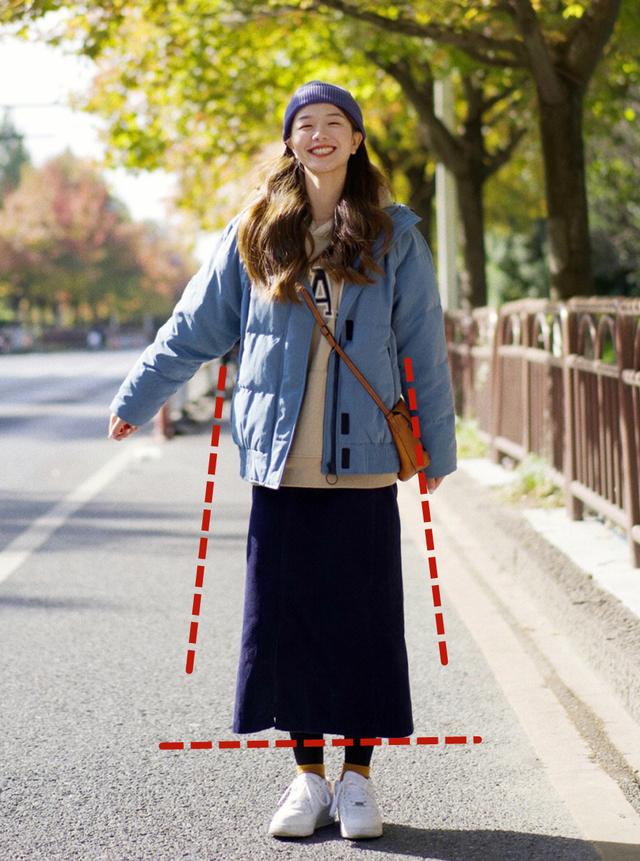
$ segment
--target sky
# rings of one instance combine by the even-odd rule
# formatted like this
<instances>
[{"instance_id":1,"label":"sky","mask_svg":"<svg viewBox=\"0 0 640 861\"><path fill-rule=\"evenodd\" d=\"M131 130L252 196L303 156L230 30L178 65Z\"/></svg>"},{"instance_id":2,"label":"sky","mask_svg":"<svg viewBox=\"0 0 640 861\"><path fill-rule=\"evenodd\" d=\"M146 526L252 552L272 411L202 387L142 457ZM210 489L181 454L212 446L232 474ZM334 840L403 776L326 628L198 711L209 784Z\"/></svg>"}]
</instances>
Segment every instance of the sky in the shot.
<instances>
[{"instance_id":1,"label":"sky","mask_svg":"<svg viewBox=\"0 0 640 861\"><path fill-rule=\"evenodd\" d=\"M77 157L101 158L105 149L98 139L98 131L104 124L101 119L65 106L70 92L83 92L88 89L94 73L94 63L88 58L72 56L61 47L51 47L42 42L28 42L0 33L0 112L4 113L4 106L17 106L11 112L14 124L25 137L25 144L36 168L68 147ZM133 173L120 168L101 172L112 193L125 202L134 220L150 218L171 223L164 202L173 189L174 177L163 171ZM211 234L198 234L194 255L202 262L211 243Z\"/></svg>"}]
</instances>

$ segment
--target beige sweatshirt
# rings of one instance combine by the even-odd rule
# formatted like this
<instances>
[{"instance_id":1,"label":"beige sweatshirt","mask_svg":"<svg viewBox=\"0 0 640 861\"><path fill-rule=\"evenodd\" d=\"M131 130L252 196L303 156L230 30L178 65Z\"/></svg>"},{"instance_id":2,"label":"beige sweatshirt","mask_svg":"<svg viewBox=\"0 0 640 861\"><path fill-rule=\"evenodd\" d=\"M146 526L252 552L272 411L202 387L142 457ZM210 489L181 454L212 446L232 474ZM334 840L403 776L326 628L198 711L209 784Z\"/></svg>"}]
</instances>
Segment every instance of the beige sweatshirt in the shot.
<instances>
[{"instance_id":1,"label":"beige sweatshirt","mask_svg":"<svg viewBox=\"0 0 640 861\"><path fill-rule=\"evenodd\" d=\"M329 343L321 333L318 325L314 322L305 391L299 416L294 431L294 437L286 461L281 484L290 486L329 488L335 487L370 488L392 485L397 481L397 473L338 475L325 475L321 473L324 409L328 363L331 350ZM310 282L317 305L331 332L335 334L335 321L342 293L343 281L334 284L322 267L311 265L310 270ZM311 263L329 244L333 218L311 229L311 236L307 235L307 250ZM390 198L385 198L383 205L388 205Z\"/></svg>"}]
</instances>

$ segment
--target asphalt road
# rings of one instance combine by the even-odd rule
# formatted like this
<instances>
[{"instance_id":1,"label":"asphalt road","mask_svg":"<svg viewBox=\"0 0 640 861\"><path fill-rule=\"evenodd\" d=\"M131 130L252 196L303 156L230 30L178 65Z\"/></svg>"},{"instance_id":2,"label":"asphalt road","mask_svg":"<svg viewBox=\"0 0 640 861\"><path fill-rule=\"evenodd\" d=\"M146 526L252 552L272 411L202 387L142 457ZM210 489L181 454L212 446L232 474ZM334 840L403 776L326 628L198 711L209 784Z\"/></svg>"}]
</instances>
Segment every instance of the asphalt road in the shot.
<instances>
[{"instance_id":1,"label":"asphalt road","mask_svg":"<svg viewBox=\"0 0 640 861\"><path fill-rule=\"evenodd\" d=\"M237 453L228 431L228 401L224 410L193 675L185 671L210 441L208 424L198 433L158 444L149 424L125 442L107 440L108 404L139 351L0 357L0 615L1 716L0 859L195 859L336 859L362 857L441 859L445 861L620 861L640 858L640 819L632 795L602 762L597 740L587 744L541 667L527 657L514 629L520 624L499 606L474 572L473 506L464 511L457 476L448 477L431 499L449 662L441 665L421 525L417 482L401 485L406 625L416 732L409 746L382 745L372 756L372 777L385 821L383 838L353 842L342 839L337 825L320 829L312 838L277 840L266 831L279 796L295 774L293 753L272 743L289 735L274 729L250 737L269 740L269 747L253 749L230 731L242 611L246 536L252 488L239 478ZM337 777L343 754L331 746L324 754L329 778ZM462 541L454 536L454 517L470 526ZM220 740L240 740L241 749L219 749ZM437 745L418 745L416 737L437 736ZM185 743L182 751L159 748L166 741ZM445 743L446 736L467 736L466 744ZM212 742L209 749L191 749L191 742Z\"/></svg>"}]
</instances>

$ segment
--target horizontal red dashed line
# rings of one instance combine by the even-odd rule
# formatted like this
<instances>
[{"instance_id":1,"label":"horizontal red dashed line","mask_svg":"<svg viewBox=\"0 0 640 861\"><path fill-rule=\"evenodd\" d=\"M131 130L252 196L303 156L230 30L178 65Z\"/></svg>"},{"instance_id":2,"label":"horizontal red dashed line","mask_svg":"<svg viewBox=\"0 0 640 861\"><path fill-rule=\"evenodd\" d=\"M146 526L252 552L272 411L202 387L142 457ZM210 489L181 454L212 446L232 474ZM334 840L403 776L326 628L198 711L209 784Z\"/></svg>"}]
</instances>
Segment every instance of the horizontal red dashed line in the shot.
<instances>
[{"instance_id":1,"label":"horizontal red dashed line","mask_svg":"<svg viewBox=\"0 0 640 861\"><path fill-rule=\"evenodd\" d=\"M239 740L217 740L217 749L266 749L271 747L280 748L290 748L298 746L297 740L291 739L277 739L272 742L267 739L250 739L243 743ZM386 739L389 746L400 746L421 745L436 746L440 744L441 738L437 736L417 736L414 741L406 737ZM213 749L215 741L172 742L159 742L159 750ZM324 747L329 744L333 747L353 746L354 738L339 738L328 741L324 739L305 739L302 744L306 747ZM451 736L443 736L442 742L446 745L454 745L479 744L483 742L483 738L477 735L471 736ZM360 746L382 746L383 738L360 738Z\"/></svg>"}]
</instances>

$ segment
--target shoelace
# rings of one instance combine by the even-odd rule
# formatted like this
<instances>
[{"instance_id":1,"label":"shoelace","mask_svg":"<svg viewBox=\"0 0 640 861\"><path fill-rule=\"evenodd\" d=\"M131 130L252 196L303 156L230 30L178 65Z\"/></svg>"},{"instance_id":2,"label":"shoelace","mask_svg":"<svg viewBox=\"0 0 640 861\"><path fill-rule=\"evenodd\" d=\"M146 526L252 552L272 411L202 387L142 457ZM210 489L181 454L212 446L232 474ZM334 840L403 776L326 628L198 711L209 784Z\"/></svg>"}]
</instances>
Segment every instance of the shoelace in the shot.
<instances>
[{"instance_id":1,"label":"shoelace","mask_svg":"<svg viewBox=\"0 0 640 861\"><path fill-rule=\"evenodd\" d=\"M291 794L293 804L302 807L306 806L311 796L312 789L310 784L301 775L293 781L284 791L278 802L277 807L280 807ZM331 795L325 781L325 785L322 790L318 789L322 794L322 800L325 804L329 802Z\"/></svg>"},{"instance_id":2,"label":"shoelace","mask_svg":"<svg viewBox=\"0 0 640 861\"><path fill-rule=\"evenodd\" d=\"M344 802L359 806L368 806L370 800L365 787L351 782L344 784L341 779L334 784L334 793L330 811L330 816L335 816L340 801L344 795Z\"/></svg>"}]
</instances>

